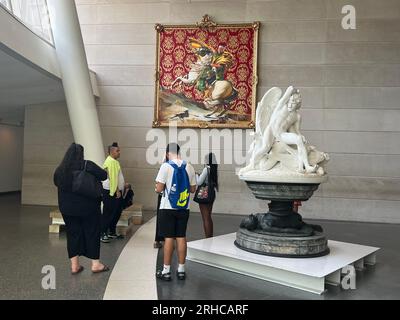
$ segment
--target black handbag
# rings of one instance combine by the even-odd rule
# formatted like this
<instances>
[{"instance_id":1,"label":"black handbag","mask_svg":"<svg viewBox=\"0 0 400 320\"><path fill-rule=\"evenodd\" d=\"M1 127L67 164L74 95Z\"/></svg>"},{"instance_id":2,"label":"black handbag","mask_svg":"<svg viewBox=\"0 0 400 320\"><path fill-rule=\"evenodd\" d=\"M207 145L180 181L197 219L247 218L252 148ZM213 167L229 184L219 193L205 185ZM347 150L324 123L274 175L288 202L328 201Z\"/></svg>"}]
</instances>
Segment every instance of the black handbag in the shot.
<instances>
[{"instance_id":1,"label":"black handbag","mask_svg":"<svg viewBox=\"0 0 400 320\"><path fill-rule=\"evenodd\" d=\"M97 180L95 176L88 172L86 170L87 161L85 161L83 170L77 170L72 172L72 192L90 198L96 199L101 197L102 193L102 187L101 183Z\"/></svg>"},{"instance_id":2,"label":"black handbag","mask_svg":"<svg viewBox=\"0 0 400 320\"><path fill-rule=\"evenodd\" d=\"M210 175L210 171L207 167L207 177L208 179L201 185L197 187L193 200L194 201L198 203L212 203L215 199L215 188L212 184Z\"/></svg>"}]
</instances>

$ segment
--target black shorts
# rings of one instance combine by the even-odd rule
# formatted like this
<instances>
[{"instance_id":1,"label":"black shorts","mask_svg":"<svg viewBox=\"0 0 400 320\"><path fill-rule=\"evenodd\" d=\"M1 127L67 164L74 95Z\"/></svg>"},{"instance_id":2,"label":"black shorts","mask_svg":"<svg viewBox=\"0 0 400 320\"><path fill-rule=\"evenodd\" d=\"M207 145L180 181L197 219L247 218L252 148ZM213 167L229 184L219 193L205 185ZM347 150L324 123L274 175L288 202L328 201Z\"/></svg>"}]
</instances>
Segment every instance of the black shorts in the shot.
<instances>
[{"instance_id":1,"label":"black shorts","mask_svg":"<svg viewBox=\"0 0 400 320\"><path fill-rule=\"evenodd\" d=\"M186 237L186 233L187 225L189 217L189 210L180 210L164 209L160 209L158 219L159 235L166 238Z\"/></svg>"}]
</instances>

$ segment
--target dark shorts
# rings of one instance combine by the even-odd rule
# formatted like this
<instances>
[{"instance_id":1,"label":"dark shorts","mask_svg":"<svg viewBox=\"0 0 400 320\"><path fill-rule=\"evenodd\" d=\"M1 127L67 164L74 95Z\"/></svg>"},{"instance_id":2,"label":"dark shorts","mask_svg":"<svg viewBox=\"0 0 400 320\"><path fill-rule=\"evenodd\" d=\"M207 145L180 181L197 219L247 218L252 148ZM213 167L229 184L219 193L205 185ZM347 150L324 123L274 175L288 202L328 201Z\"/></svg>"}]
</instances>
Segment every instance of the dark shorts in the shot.
<instances>
[{"instance_id":1,"label":"dark shorts","mask_svg":"<svg viewBox=\"0 0 400 320\"><path fill-rule=\"evenodd\" d=\"M160 209L158 219L159 219L158 223L159 229L159 235L166 238L186 237L186 233L187 225L189 217L189 210L178 210L164 209Z\"/></svg>"}]
</instances>

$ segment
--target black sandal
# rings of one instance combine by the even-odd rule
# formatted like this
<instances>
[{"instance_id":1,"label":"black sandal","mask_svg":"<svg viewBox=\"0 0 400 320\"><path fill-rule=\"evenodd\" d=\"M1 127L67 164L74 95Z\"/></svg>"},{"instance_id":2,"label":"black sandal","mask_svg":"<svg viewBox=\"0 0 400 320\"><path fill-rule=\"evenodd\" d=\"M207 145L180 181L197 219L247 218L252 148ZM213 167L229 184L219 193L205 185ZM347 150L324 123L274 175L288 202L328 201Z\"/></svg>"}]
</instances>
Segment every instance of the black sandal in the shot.
<instances>
[{"instance_id":1,"label":"black sandal","mask_svg":"<svg viewBox=\"0 0 400 320\"><path fill-rule=\"evenodd\" d=\"M97 273L106 272L110 270L109 267L108 268L105 264L104 266L101 270L97 270L93 271L92 269L92 273Z\"/></svg>"},{"instance_id":2,"label":"black sandal","mask_svg":"<svg viewBox=\"0 0 400 320\"><path fill-rule=\"evenodd\" d=\"M78 270L74 272L71 271L71 274L74 275L81 273L84 269L83 265L82 267L81 265Z\"/></svg>"}]
</instances>

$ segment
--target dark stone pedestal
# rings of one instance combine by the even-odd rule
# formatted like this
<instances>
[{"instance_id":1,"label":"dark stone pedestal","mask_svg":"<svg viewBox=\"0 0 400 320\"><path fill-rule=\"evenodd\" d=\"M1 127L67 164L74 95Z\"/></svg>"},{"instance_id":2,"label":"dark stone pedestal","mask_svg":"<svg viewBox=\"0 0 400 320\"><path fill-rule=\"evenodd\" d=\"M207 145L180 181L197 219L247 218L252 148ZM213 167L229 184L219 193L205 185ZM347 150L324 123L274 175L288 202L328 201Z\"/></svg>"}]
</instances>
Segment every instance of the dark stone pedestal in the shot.
<instances>
[{"instance_id":1,"label":"dark stone pedestal","mask_svg":"<svg viewBox=\"0 0 400 320\"><path fill-rule=\"evenodd\" d=\"M272 200L269 204L269 211L266 213L253 214L243 220L237 233L237 238L234 244L244 250L260 254L285 257L314 257L328 254L329 250L327 245L327 241L320 226L307 224L302 220L302 216L293 210L294 199L305 201L311 197L314 191L318 188L318 184L282 183L258 182L246 181L256 198L267 200Z\"/></svg>"},{"instance_id":2,"label":"dark stone pedestal","mask_svg":"<svg viewBox=\"0 0 400 320\"><path fill-rule=\"evenodd\" d=\"M323 234L316 232L310 236L301 236L297 237L291 236L287 237L267 234L262 232L254 232L241 228L237 231L235 245L241 249L254 253L272 256L294 258L308 258L322 256L329 253L329 249L327 245L327 240Z\"/></svg>"}]
</instances>

